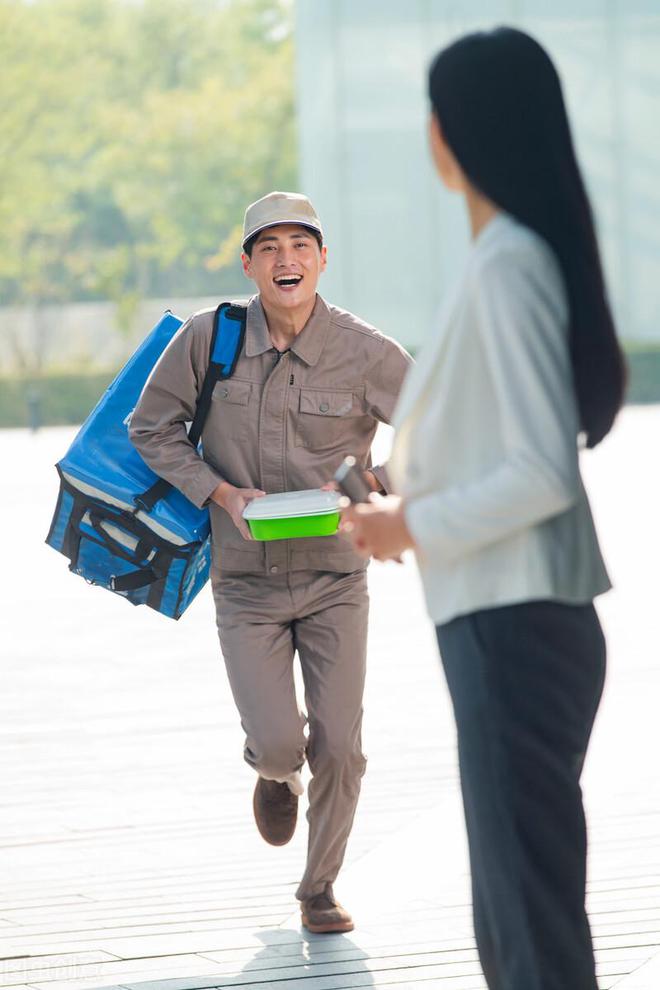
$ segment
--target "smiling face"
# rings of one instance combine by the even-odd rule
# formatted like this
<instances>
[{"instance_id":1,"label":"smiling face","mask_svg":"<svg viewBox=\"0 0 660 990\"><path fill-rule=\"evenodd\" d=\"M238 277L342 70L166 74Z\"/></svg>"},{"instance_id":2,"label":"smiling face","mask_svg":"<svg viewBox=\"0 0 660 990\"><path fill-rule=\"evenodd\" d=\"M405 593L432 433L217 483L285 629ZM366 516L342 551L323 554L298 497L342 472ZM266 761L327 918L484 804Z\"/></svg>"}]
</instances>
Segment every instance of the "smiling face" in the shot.
<instances>
[{"instance_id":1,"label":"smiling face","mask_svg":"<svg viewBox=\"0 0 660 990\"><path fill-rule=\"evenodd\" d=\"M243 269L247 277L255 282L265 309L274 311L293 313L313 308L320 274L326 267L326 247L320 248L317 239L309 229L296 224L280 224L261 231L255 239L250 257L242 255Z\"/></svg>"}]
</instances>

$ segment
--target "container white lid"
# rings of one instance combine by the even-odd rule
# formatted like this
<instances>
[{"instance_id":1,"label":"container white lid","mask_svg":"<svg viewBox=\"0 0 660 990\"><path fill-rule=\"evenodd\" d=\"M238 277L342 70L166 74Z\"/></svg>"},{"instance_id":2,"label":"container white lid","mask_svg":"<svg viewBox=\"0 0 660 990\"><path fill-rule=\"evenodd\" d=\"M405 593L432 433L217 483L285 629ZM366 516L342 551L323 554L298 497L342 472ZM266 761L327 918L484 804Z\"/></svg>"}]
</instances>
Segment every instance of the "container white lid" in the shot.
<instances>
[{"instance_id":1,"label":"container white lid","mask_svg":"<svg viewBox=\"0 0 660 990\"><path fill-rule=\"evenodd\" d=\"M341 496L336 491L324 491L320 489L310 489L262 496L254 499L247 505L243 512L243 518L250 520L261 520L287 518L316 515L329 514L338 511Z\"/></svg>"}]
</instances>

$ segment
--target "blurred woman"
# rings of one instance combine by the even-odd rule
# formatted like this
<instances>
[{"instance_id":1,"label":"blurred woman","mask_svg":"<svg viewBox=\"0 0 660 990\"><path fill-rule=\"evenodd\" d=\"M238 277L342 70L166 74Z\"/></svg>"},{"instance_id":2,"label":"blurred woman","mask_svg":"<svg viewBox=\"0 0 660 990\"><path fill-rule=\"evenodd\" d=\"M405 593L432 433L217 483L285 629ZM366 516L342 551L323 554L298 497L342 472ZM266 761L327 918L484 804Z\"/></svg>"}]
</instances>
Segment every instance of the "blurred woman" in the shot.
<instances>
[{"instance_id":1,"label":"blurred woman","mask_svg":"<svg viewBox=\"0 0 660 990\"><path fill-rule=\"evenodd\" d=\"M596 990L591 937L585 907L586 832L579 779L605 676L605 645L592 599L610 588L578 467L578 440L592 448L609 432L622 401L625 373L606 293L590 207L576 159L558 76L548 55L531 37L517 30L504 28L464 37L439 53L430 69L430 144L441 181L465 197L474 239L461 283L441 311L437 328L405 384L395 419L397 433L389 469L402 498L390 497L348 510L345 523L360 551L384 559L415 548L454 707L472 873L475 932L481 961L490 990Z\"/></svg>"}]
</instances>

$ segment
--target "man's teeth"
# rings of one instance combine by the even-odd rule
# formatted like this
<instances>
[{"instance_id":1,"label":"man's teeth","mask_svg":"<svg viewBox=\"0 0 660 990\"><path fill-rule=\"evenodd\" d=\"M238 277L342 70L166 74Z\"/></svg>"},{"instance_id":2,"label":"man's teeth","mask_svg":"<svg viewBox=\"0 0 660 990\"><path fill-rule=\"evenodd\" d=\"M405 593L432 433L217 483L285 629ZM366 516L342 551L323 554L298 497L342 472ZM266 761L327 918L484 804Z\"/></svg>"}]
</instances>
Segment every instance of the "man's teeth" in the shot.
<instances>
[{"instance_id":1,"label":"man's teeth","mask_svg":"<svg viewBox=\"0 0 660 990\"><path fill-rule=\"evenodd\" d=\"M302 276L283 276L275 279L276 284L284 286L292 285L296 285L302 280Z\"/></svg>"}]
</instances>

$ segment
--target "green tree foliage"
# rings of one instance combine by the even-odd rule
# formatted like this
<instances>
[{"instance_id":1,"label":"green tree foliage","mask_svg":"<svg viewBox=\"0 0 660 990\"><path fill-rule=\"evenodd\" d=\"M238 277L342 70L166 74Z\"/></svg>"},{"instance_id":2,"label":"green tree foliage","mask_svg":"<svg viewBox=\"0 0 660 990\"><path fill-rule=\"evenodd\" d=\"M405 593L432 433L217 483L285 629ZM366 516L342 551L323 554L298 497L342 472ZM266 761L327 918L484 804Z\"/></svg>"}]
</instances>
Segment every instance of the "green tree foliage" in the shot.
<instances>
[{"instance_id":1,"label":"green tree foliage","mask_svg":"<svg viewBox=\"0 0 660 990\"><path fill-rule=\"evenodd\" d=\"M245 205L272 188L291 188L296 184L293 97L293 62L289 3L281 0L0 0L0 296L3 302L39 304L66 300L101 298L120 300L127 315L133 300L155 294L215 293L237 284L240 226Z\"/></svg>"}]
</instances>

